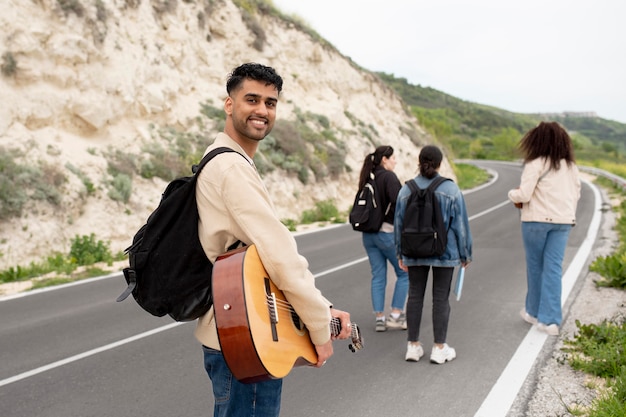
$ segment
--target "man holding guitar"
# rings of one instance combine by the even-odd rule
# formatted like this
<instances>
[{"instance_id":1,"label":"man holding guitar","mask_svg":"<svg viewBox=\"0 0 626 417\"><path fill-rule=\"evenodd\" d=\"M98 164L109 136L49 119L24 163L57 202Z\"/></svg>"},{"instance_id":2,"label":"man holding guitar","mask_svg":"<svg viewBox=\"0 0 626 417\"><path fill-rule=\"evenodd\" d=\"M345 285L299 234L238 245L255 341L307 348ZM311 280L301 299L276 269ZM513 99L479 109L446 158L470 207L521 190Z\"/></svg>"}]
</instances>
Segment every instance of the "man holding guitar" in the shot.
<instances>
[{"instance_id":1,"label":"man holding guitar","mask_svg":"<svg viewBox=\"0 0 626 417\"><path fill-rule=\"evenodd\" d=\"M215 157L204 169L199 176L196 190L199 215L199 233L201 244L209 259L213 262L236 242L253 245L263 266L276 290L282 293L305 327L317 355L311 366L321 367L333 353L332 339L348 339L354 332L349 313L335 309L316 287L314 277L308 269L308 262L298 253L295 239L278 218L269 195L253 163L253 159L259 144L270 132L275 122L277 105L283 81L273 68L249 62L234 69L226 84L228 96L224 103L226 118L224 130L206 151L219 147L231 148L241 154L226 152ZM214 416L279 416L283 379L273 377L252 379L241 383L234 377L221 350L222 333L218 338L219 319L215 309L230 310L232 304L224 303L213 307L198 322L195 334L203 346L205 368L212 382L215 399ZM331 332L332 321L339 324L337 332ZM241 280L241 276L232 275L232 280ZM215 294L217 283L213 280L213 290Z\"/></svg>"}]
</instances>

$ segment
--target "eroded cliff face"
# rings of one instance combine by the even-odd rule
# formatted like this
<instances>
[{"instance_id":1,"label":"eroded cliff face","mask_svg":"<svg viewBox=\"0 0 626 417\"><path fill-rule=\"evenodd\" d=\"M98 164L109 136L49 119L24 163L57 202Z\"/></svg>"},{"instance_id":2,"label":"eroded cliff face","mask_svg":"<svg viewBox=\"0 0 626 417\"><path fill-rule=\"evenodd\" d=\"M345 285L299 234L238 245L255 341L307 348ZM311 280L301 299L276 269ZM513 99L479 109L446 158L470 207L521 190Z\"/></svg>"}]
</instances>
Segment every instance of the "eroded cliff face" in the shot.
<instances>
[{"instance_id":1,"label":"eroded cliff face","mask_svg":"<svg viewBox=\"0 0 626 417\"><path fill-rule=\"evenodd\" d=\"M296 24L276 17L276 13L247 13L228 0L0 0L0 51L4 73L0 74L0 150L16 150L19 163L43 164L66 173L59 204L30 201L21 217L0 221L0 269L37 260L56 251L67 252L71 238L94 233L99 240L110 241L113 251L125 249L135 232L158 203L165 181L133 176L131 198L126 204L110 199L107 193L108 174L107 156L116 151L135 156L154 144L154 126L198 129L194 119L199 115L200 103L209 103L220 109L226 94L224 85L228 73L239 64L252 61L272 66L284 77L284 87L278 109L278 119L294 120L296 111L326 116L336 137L347 144L346 171L337 178L314 178L305 185L296 177L276 170L264 176L280 217L295 219L317 202L331 198L342 211L351 205L362 160L378 143L394 146L398 162L396 172L402 182L415 175L419 148L430 140L398 96L374 75L362 69L325 42L319 42ZM204 126L206 137L212 139L217 132L216 126ZM90 193L85 192L85 178L94 186ZM452 175L446 162L443 174ZM367 136L359 126L367 127Z\"/></svg>"}]
</instances>

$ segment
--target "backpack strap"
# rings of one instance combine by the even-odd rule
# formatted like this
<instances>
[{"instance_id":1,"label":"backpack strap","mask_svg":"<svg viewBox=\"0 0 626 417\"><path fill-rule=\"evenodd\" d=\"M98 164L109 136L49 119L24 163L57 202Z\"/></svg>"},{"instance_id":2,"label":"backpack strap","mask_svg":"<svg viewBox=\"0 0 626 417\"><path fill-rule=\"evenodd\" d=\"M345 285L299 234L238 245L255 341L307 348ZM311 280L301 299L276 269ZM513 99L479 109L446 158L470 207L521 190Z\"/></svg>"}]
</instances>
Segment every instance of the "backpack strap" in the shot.
<instances>
[{"instance_id":1,"label":"backpack strap","mask_svg":"<svg viewBox=\"0 0 626 417\"><path fill-rule=\"evenodd\" d=\"M433 192L437 189L439 185L445 181L450 180L449 178L441 176L438 176L432 181L428 188L432 190Z\"/></svg>"},{"instance_id":2,"label":"backpack strap","mask_svg":"<svg viewBox=\"0 0 626 417\"><path fill-rule=\"evenodd\" d=\"M198 165L192 165L192 171L195 177L194 180L197 178L204 167L208 162L216 156L222 153L230 152L234 152L240 155L249 163L249 159L239 152L231 148L225 147L219 147L212 150L204 156ZM246 245L246 244L239 240L237 240L231 245L227 248L227 252L236 248L241 244Z\"/></svg>"},{"instance_id":3,"label":"backpack strap","mask_svg":"<svg viewBox=\"0 0 626 417\"><path fill-rule=\"evenodd\" d=\"M202 170L207 163L216 156L222 153L229 152L235 152L242 156L247 161L249 160L243 155L239 152L233 149L226 147L219 147L212 150L203 157L199 164L192 166L192 173L197 176Z\"/></svg>"},{"instance_id":4,"label":"backpack strap","mask_svg":"<svg viewBox=\"0 0 626 417\"><path fill-rule=\"evenodd\" d=\"M435 191L441 183L450 179L446 177L438 176L429 184L428 189ZM420 190L415 181L415 179L411 179L411 180L406 181L406 183L409 187L410 188L412 193Z\"/></svg>"}]
</instances>

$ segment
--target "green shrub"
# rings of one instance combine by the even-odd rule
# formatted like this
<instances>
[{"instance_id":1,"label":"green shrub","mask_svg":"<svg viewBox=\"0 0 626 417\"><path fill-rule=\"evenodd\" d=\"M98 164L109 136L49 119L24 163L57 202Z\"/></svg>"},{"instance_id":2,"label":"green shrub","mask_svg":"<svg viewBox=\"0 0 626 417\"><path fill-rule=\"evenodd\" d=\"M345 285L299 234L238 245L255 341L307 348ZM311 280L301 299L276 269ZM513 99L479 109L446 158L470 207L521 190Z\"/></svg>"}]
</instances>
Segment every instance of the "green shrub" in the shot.
<instances>
[{"instance_id":1,"label":"green shrub","mask_svg":"<svg viewBox=\"0 0 626 417\"><path fill-rule=\"evenodd\" d=\"M54 280L62 279L64 283L75 278L68 278L77 267L83 265L91 265L98 262L105 262L109 265L115 260L120 260L124 258L124 254L119 253L114 258L110 251L109 242L104 242L96 239L94 234L90 235L76 236L71 240L71 246L69 255L65 256L58 252L51 255L41 262L31 262L28 266L24 267L19 265L0 272L0 282L4 283L21 281L42 276L52 272L58 273L62 277L55 277ZM38 286L47 286L61 282L46 280L46 284L38 284ZM93 277L95 272L91 272L84 275Z\"/></svg>"},{"instance_id":2,"label":"green shrub","mask_svg":"<svg viewBox=\"0 0 626 417\"><path fill-rule=\"evenodd\" d=\"M108 195L112 200L117 201L128 202L132 193L132 180L127 174L119 173L113 177L113 179L109 185L110 187Z\"/></svg>"},{"instance_id":3,"label":"green shrub","mask_svg":"<svg viewBox=\"0 0 626 417\"><path fill-rule=\"evenodd\" d=\"M340 214L339 211L332 200L324 200L315 204L315 208L311 210L305 210L302 214L301 219L301 223L306 224L323 221L328 221L340 223L344 221L344 220L340 218Z\"/></svg>"},{"instance_id":4,"label":"green shrub","mask_svg":"<svg viewBox=\"0 0 626 417\"><path fill-rule=\"evenodd\" d=\"M79 17L83 16L85 12L84 6L80 2L79 0L57 0L58 3L61 9L66 15L72 12Z\"/></svg>"},{"instance_id":5,"label":"green shrub","mask_svg":"<svg viewBox=\"0 0 626 417\"><path fill-rule=\"evenodd\" d=\"M577 334L573 339L565 340L563 351L568 352L568 361L573 368L604 378L613 378L619 376L622 370L626 368L626 323L623 319L616 322L605 320L598 324L591 324L585 325L576 319Z\"/></svg>"},{"instance_id":6,"label":"green shrub","mask_svg":"<svg viewBox=\"0 0 626 417\"><path fill-rule=\"evenodd\" d=\"M43 163L39 165L21 164L16 163L15 159L22 156L19 151L5 148L0 146L0 220L20 216L25 205L29 199L42 200L56 205L60 203L62 195L59 189L66 180L64 173L55 165Z\"/></svg>"},{"instance_id":7,"label":"green shrub","mask_svg":"<svg viewBox=\"0 0 626 417\"><path fill-rule=\"evenodd\" d=\"M109 242L104 242L100 240L96 241L95 234L92 233L88 236L75 236L71 243L70 255L70 259L78 265L90 265L99 262L105 262L110 263L114 260L109 247Z\"/></svg>"},{"instance_id":8,"label":"green shrub","mask_svg":"<svg viewBox=\"0 0 626 417\"><path fill-rule=\"evenodd\" d=\"M65 166L68 170L74 174L80 179L83 184L88 195L91 195L95 193L95 186L88 176L84 173L78 168L68 162Z\"/></svg>"},{"instance_id":9,"label":"green shrub","mask_svg":"<svg viewBox=\"0 0 626 417\"><path fill-rule=\"evenodd\" d=\"M596 272L603 277L595 282L599 286L613 287L626 289L626 200L623 200L618 208L618 212L619 216L616 222L615 228L619 236L620 243L617 252L610 255L596 258L592 263L589 268L592 272Z\"/></svg>"},{"instance_id":10,"label":"green shrub","mask_svg":"<svg viewBox=\"0 0 626 417\"><path fill-rule=\"evenodd\" d=\"M595 281L598 286L622 288L626 288L626 253L619 253L596 258L590 266L591 271L596 272L602 276L602 279Z\"/></svg>"},{"instance_id":11,"label":"green shrub","mask_svg":"<svg viewBox=\"0 0 626 417\"><path fill-rule=\"evenodd\" d=\"M2 56L2 64L0 64L0 70L4 76L10 76L14 75L17 71L17 63L12 53L10 52L5 52Z\"/></svg>"},{"instance_id":12,"label":"green shrub","mask_svg":"<svg viewBox=\"0 0 626 417\"><path fill-rule=\"evenodd\" d=\"M290 231L296 231L297 222L295 220L291 219L282 219L281 221L289 230Z\"/></svg>"},{"instance_id":13,"label":"green shrub","mask_svg":"<svg viewBox=\"0 0 626 417\"><path fill-rule=\"evenodd\" d=\"M595 398L585 414L590 417L610 417L626 415L626 323L623 317L620 319L616 318L611 321L605 320L598 324L583 325L579 320L575 321L578 331L576 337L563 341L564 345L562 349L566 354L567 359L572 368L606 379L607 389L602 392Z\"/></svg>"}]
</instances>

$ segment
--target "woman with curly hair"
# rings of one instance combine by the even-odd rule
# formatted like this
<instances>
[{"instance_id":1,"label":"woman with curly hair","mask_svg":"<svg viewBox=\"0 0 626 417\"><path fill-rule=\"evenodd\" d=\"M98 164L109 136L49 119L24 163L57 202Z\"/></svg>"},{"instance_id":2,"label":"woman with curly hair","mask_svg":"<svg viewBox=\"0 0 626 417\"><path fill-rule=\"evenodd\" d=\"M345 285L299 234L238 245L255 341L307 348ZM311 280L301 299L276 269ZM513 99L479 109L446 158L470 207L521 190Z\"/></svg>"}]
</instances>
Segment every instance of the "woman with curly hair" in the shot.
<instances>
[{"instance_id":1,"label":"woman with curly hair","mask_svg":"<svg viewBox=\"0 0 626 417\"><path fill-rule=\"evenodd\" d=\"M521 228L526 257L527 273L527 293L524 307L520 313L523 319L549 335L558 335L562 319L561 301L562 281L562 263L569 234L576 221L576 210L581 188L579 172L575 162L572 140L564 128L556 122L543 122L526 133L520 141L519 148L523 154L524 166L519 187L508 192L508 197L521 211Z\"/></svg>"}]
</instances>

